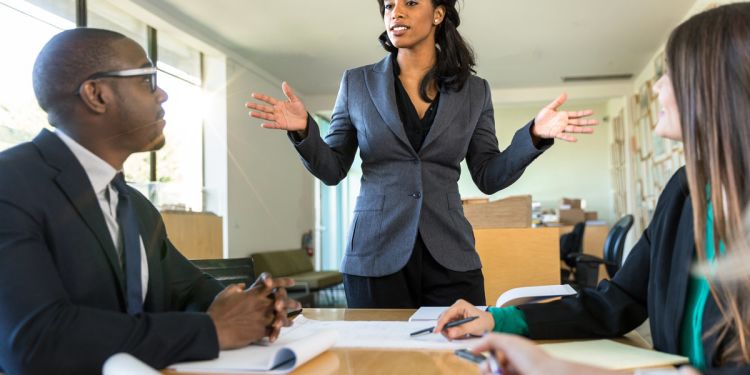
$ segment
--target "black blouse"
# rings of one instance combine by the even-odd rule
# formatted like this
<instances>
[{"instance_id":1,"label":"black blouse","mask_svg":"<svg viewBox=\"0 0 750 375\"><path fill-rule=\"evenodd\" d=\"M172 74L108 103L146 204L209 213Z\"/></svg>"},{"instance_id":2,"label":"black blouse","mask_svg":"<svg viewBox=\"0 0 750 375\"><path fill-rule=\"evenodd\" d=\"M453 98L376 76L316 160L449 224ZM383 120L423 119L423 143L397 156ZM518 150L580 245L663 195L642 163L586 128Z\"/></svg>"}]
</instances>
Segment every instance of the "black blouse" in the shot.
<instances>
[{"instance_id":1,"label":"black blouse","mask_svg":"<svg viewBox=\"0 0 750 375\"><path fill-rule=\"evenodd\" d=\"M415 151L419 151L430 129L435 118L439 102L440 95L439 91L422 118L420 118L414 105L399 78L400 70L396 59L394 57L393 61L394 81L396 100L400 118L403 124L406 135Z\"/></svg>"}]
</instances>

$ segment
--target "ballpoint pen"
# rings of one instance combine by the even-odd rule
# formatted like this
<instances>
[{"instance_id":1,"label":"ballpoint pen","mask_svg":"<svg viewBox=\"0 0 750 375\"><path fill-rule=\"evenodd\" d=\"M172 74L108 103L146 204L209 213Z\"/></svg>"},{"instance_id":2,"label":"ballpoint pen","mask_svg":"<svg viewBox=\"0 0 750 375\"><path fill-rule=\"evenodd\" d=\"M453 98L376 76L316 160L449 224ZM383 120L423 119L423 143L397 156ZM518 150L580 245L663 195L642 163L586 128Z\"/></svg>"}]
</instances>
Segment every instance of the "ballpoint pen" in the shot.
<instances>
[{"instance_id":1,"label":"ballpoint pen","mask_svg":"<svg viewBox=\"0 0 750 375\"><path fill-rule=\"evenodd\" d=\"M479 318L479 316L474 316L466 318L450 322L445 325L444 328L450 328L455 327L462 324L467 323ZM410 333L410 336L415 336L426 333L432 333L436 326L423 329Z\"/></svg>"}]
</instances>

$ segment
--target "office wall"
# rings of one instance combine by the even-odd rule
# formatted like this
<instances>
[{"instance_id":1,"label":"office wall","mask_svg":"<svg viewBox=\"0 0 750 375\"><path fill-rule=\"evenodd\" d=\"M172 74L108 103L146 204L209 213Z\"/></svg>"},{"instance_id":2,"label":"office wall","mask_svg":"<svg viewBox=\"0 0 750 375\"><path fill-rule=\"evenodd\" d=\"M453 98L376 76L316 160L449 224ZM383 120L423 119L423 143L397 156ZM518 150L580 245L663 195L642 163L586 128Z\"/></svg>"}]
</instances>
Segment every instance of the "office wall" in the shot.
<instances>
[{"instance_id":1,"label":"office wall","mask_svg":"<svg viewBox=\"0 0 750 375\"><path fill-rule=\"evenodd\" d=\"M533 200L541 202L544 208L556 208L562 197L577 197L587 200L587 210L598 211L600 219L605 220L610 224L614 222L614 217L610 171L609 130L608 123L602 123L593 135L581 135L577 144L557 140L552 147L533 162L526 170L523 176L511 186L491 196L491 200L513 195L531 194ZM501 149L507 147L518 129L532 119L544 104L540 103L535 105L523 104L495 107L496 132ZM462 197L484 196L474 184L464 162L459 187ZM601 121L604 116L608 116L606 101L590 103L580 103L563 107L570 110L586 108L595 110L595 117Z\"/></svg>"},{"instance_id":2,"label":"office wall","mask_svg":"<svg viewBox=\"0 0 750 375\"><path fill-rule=\"evenodd\" d=\"M280 250L299 247L301 233L313 229L314 215L314 191L313 178L303 167L285 132L262 129L259 121L248 117L248 111L244 105L250 98L251 90L281 97L280 81L255 73L232 58L227 61L227 196L227 240L229 257L241 257L257 251Z\"/></svg>"}]
</instances>

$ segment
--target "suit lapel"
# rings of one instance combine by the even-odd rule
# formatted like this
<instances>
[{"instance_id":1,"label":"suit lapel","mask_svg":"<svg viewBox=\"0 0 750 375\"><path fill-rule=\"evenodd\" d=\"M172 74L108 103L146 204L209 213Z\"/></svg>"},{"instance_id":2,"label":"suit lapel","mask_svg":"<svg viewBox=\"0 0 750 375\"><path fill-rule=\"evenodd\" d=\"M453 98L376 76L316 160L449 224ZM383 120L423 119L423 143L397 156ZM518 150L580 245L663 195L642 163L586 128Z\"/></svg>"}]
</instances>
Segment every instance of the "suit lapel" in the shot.
<instances>
[{"instance_id":1,"label":"suit lapel","mask_svg":"<svg viewBox=\"0 0 750 375\"><path fill-rule=\"evenodd\" d=\"M665 336L669 339L668 345L675 353L679 348L679 344L676 340L680 331L680 326L684 318L685 308L689 279L689 272L675 272L675 276L671 276L673 281L670 283L669 288L664 317L671 320L666 326L670 329ZM677 231L677 237L675 241L671 270L690 270L695 253L695 243L693 235L692 205L690 199L686 196Z\"/></svg>"},{"instance_id":2,"label":"suit lapel","mask_svg":"<svg viewBox=\"0 0 750 375\"><path fill-rule=\"evenodd\" d=\"M154 223L147 212L146 213L139 203L135 207L138 218L140 235L144 245L149 273L148 285L146 298L144 302L144 308L148 311L163 311L165 307L162 300L154 297L163 295L163 284L158 276L162 273L159 268L161 264L160 249L163 241L160 235L162 229L156 225L163 225L161 221ZM135 197L138 193L133 189L131 189L131 196Z\"/></svg>"},{"instance_id":3,"label":"suit lapel","mask_svg":"<svg viewBox=\"0 0 750 375\"><path fill-rule=\"evenodd\" d=\"M107 227L97 199L83 168L73 154L57 136L45 129L32 141L40 151L47 163L59 171L55 181L74 207L81 217L97 238L105 254L112 272L117 276L119 290L124 291L124 278L113 241Z\"/></svg>"},{"instance_id":4,"label":"suit lapel","mask_svg":"<svg viewBox=\"0 0 750 375\"><path fill-rule=\"evenodd\" d=\"M385 123L401 142L417 156L405 133L403 124L399 116L395 95L395 91L392 62L392 55L388 55L382 60L371 68L365 71L365 82L372 100L382 119Z\"/></svg>"},{"instance_id":5,"label":"suit lapel","mask_svg":"<svg viewBox=\"0 0 750 375\"><path fill-rule=\"evenodd\" d=\"M426 137L420 150L422 155L433 141L452 124L460 122L455 118L461 113L467 113L462 111L468 98L468 90L466 86L460 92L448 91L441 91L437 112L431 128Z\"/></svg>"}]
</instances>

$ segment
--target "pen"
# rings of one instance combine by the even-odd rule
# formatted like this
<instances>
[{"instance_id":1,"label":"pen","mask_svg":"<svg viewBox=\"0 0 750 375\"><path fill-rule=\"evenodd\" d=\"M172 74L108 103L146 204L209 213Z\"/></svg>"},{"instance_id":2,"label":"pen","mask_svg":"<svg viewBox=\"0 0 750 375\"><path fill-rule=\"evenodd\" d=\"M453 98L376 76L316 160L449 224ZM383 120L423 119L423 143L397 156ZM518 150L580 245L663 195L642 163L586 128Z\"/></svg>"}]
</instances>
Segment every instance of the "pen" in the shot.
<instances>
[{"instance_id":1,"label":"pen","mask_svg":"<svg viewBox=\"0 0 750 375\"><path fill-rule=\"evenodd\" d=\"M454 321L447 323L444 328L450 328L458 326L462 324L470 322L478 318L480 316L473 316L471 317L470 317ZM423 329L410 333L410 336L414 336L426 333L432 333L435 328L435 326Z\"/></svg>"},{"instance_id":2,"label":"pen","mask_svg":"<svg viewBox=\"0 0 750 375\"><path fill-rule=\"evenodd\" d=\"M495 375L502 375L503 373L502 369L498 363L496 357L495 352L494 350L490 350L488 361L488 365L490 370L490 374Z\"/></svg>"},{"instance_id":3,"label":"pen","mask_svg":"<svg viewBox=\"0 0 750 375\"><path fill-rule=\"evenodd\" d=\"M302 313L303 309L301 308L300 308L296 310L288 310L287 313L287 318L290 319L295 317L301 313Z\"/></svg>"}]
</instances>

